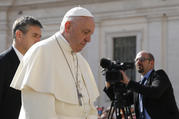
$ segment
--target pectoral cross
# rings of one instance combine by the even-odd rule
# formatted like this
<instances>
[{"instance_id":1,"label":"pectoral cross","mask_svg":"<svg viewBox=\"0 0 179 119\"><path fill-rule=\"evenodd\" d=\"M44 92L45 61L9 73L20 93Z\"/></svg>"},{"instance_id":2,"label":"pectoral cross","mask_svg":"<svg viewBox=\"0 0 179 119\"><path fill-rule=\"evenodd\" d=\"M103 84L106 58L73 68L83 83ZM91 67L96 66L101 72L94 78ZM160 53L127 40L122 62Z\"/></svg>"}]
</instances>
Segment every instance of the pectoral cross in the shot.
<instances>
[{"instance_id":1,"label":"pectoral cross","mask_svg":"<svg viewBox=\"0 0 179 119\"><path fill-rule=\"evenodd\" d=\"M82 95L79 91L77 87L77 93L79 104L81 107L82 105L82 100L81 102Z\"/></svg>"}]
</instances>

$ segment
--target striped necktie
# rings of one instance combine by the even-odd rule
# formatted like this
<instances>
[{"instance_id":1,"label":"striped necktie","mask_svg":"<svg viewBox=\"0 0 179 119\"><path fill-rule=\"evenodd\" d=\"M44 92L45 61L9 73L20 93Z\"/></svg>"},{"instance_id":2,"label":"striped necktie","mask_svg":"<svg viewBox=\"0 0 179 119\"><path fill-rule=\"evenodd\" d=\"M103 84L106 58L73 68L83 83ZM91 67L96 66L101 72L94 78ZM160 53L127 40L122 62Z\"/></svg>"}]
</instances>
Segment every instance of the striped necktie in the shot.
<instances>
[{"instance_id":1,"label":"striped necktie","mask_svg":"<svg viewBox=\"0 0 179 119\"><path fill-rule=\"evenodd\" d=\"M147 78L144 78L141 82L142 85L146 85L144 84Z\"/></svg>"}]
</instances>

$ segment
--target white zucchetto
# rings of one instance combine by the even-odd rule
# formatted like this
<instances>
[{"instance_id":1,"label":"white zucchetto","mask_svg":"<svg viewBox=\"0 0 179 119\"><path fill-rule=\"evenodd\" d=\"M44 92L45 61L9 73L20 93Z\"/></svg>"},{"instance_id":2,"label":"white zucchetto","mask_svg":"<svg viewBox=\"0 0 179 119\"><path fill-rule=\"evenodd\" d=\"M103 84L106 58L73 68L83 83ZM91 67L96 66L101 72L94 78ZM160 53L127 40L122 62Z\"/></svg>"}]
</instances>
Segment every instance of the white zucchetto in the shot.
<instances>
[{"instance_id":1,"label":"white zucchetto","mask_svg":"<svg viewBox=\"0 0 179 119\"><path fill-rule=\"evenodd\" d=\"M83 16L94 17L90 11L85 8L81 7L75 7L71 9L65 14L64 18L65 17L69 17L78 16Z\"/></svg>"},{"instance_id":2,"label":"white zucchetto","mask_svg":"<svg viewBox=\"0 0 179 119\"><path fill-rule=\"evenodd\" d=\"M62 21L61 24L60 28L60 32L63 33L65 28L65 24L69 18L70 17L80 17L81 16L90 17L94 18L94 17L90 11L85 8L81 7L75 7L73 8L68 11L67 12L64 16Z\"/></svg>"}]
</instances>

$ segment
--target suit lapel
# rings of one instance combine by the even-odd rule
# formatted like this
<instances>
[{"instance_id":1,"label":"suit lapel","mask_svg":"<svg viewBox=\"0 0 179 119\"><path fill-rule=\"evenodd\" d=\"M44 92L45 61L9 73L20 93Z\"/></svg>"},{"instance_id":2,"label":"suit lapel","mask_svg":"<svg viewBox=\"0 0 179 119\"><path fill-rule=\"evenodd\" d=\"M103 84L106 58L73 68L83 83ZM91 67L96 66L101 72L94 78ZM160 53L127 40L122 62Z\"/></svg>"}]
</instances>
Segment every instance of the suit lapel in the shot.
<instances>
[{"instance_id":1,"label":"suit lapel","mask_svg":"<svg viewBox=\"0 0 179 119\"><path fill-rule=\"evenodd\" d=\"M8 58L10 62L10 63L13 67L17 67L18 66L20 62L18 57L13 48L12 47L9 49L9 53Z\"/></svg>"},{"instance_id":2,"label":"suit lapel","mask_svg":"<svg viewBox=\"0 0 179 119\"><path fill-rule=\"evenodd\" d=\"M17 55L12 47L8 49L7 54L7 63L8 61L7 65L8 69L12 69L9 71L10 75L14 76L15 73L18 66L20 62Z\"/></svg>"}]
</instances>

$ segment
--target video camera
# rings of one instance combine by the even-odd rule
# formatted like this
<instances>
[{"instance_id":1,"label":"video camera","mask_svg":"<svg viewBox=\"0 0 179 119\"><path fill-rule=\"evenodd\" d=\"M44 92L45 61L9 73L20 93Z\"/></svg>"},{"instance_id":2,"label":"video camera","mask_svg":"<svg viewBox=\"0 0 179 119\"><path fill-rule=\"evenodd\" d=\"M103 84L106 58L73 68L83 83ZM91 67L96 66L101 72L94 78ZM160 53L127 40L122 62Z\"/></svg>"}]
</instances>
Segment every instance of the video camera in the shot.
<instances>
[{"instance_id":1,"label":"video camera","mask_svg":"<svg viewBox=\"0 0 179 119\"><path fill-rule=\"evenodd\" d=\"M111 93L115 96L111 97L110 97L112 101L108 117L108 119L112 119L113 113L115 112L117 119L122 119L122 114L121 116L120 110L122 110L124 115L125 115L125 119L128 119L129 114L130 115L132 119L132 114L130 110L132 104L129 98L127 97L131 94L133 94L126 88L125 84L124 84L119 81L123 80L123 77L121 72L119 71L121 70L126 71L124 70L131 69L134 67L134 63L127 62L121 63L118 61L112 61L105 58L102 58L100 62L100 66L105 69L106 73L105 71L106 77L106 81L110 83L112 88L113 93L112 91Z\"/></svg>"},{"instance_id":2,"label":"video camera","mask_svg":"<svg viewBox=\"0 0 179 119\"><path fill-rule=\"evenodd\" d=\"M106 70L107 70L106 73L106 81L110 83L111 84L119 83L121 79L122 81L123 79L123 77L120 71L121 70L126 71L124 70L131 69L134 67L134 63L128 62L121 63L118 61L114 62L116 61L112 61L105 58L102 58L100 62L100 66Z\"/></svg>"}]
</instances>

